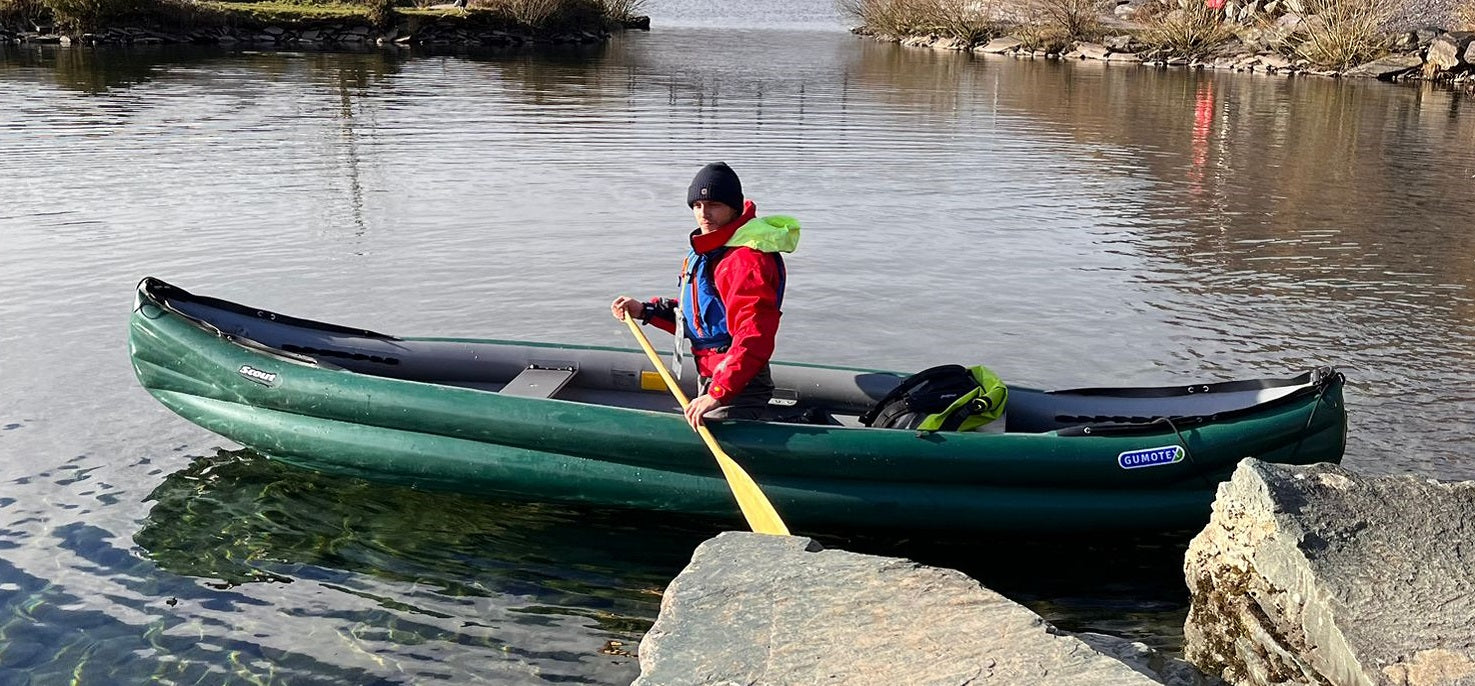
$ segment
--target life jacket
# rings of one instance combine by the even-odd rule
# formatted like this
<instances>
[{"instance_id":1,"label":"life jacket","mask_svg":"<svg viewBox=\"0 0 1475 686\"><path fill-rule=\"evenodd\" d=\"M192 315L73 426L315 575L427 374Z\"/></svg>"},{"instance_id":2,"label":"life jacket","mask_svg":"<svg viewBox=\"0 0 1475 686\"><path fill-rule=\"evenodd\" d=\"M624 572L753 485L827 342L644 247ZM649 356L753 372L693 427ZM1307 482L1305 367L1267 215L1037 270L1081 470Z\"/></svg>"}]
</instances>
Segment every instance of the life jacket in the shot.
<instances>
[{"instance_id":1,"label":"life jacket","mask_svg":"<svg viewBox=\"0 0 1475 686\"><path fill-rule=\"evenodd\" d=\"M935 367L916 373L903 381L859 419L864 425L876 428L915 429L921 431L970 431L998 419L1005 412L1008 395L1007 387L996 374L981 365L967 368L955 364Z\"/></svg>"},{"instance_id":2,"label":"life jacket","mask_svg":"<svg viewBox=\"0 0 1475 686\"><path fill-rule=\"evenodd\" d=\"M778 266L779 282L776 286L777 300L776 307L781 309L786 283L786 269L781 253L792 252L797 246L800 226L795 218L784 216L769 216L751 220L738 229L723 247L702 254L692 249L684 261L679 286L679 304L682 315L682 332L691 342L692 350L721 349L729 347L732 341L728 326L726 309L716 286L715 271L718 263L734 247L747 247L772 255Z\"/></svg>"}]
</instances>

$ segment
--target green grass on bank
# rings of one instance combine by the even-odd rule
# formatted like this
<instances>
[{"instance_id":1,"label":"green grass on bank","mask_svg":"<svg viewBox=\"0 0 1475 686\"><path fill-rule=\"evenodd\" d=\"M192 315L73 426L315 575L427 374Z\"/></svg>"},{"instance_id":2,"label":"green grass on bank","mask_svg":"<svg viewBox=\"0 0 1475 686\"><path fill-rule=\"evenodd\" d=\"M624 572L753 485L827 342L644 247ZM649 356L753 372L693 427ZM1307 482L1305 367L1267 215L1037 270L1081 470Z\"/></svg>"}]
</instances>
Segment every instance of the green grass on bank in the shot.
<instances>
[{"instance_id":1,"label":"green grass on bank","mask_svg":"<svg viewBox=\"0 0 1475 686\"><path fill-rule=\"evenodd\" d=\"M224 25L295 24L329 21L358 20L383 27L409 21L446 17L475 24L526 28L535 31L570 29L596 29L631 19L642 9L644 0L471 0L465 8L450 7L447 0L111 0L0 0L0 27L33 30L49 28L58 32L89 32L112 26L182 29Z\"/></svg>"}]
</instances>

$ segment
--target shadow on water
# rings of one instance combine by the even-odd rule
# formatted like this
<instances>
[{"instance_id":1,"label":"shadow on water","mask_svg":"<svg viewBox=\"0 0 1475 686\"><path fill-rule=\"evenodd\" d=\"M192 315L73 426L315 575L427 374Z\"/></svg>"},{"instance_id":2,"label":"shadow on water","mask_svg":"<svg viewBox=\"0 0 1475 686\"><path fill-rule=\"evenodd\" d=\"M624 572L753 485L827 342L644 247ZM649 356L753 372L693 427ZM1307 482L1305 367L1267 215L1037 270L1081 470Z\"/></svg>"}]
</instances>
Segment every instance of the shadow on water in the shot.
<instances>
[{"instance_id":1,"label":"shadow on water","mask_svg":"<svg viewBox=\"0 0 1475 686\"><path fill-rule=\"evenodd\" d=\"M159 567L177 574L214 580L221 588L257 582L331 581L345 572L375 577L390 585L420 589L383 603L402 612L444 614L454 598L527 598L517 612L578 615L596 621L602 629L635 639L648 628L659 610L659 594L688 561L695 546L722 530L741 529L741 521L708 520L674 515L491 500L464 495L422 491L306 472L244 451L220 451L166 477L149 498L155 503L134 540ZM1065 630L1109 633L1175 652L1181 647L1181 626L1188 604L1180 567L1186 534L1130 539L918 538L831 532L810 534L828 548L909 558L925 564L957 569L1034 610Z\"/></svg>"}]
</instances>

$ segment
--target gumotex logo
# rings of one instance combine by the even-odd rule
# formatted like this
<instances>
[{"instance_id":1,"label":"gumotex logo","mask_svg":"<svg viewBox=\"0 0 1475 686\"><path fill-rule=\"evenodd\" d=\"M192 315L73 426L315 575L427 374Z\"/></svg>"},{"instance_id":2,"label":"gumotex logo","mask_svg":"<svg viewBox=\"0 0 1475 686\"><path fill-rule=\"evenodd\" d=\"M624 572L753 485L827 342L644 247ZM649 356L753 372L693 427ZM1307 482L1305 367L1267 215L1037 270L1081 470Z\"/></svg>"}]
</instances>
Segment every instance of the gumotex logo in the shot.
<instances>
[{"instance_id":1,"label":"gumotex logo","mask_svg":"<svg viewBox=\"0 0 1475 686\"><path fill-rule=\"evenodd\" d=\"M263 371L247 365L243 365L237 370L239 374L247 379L260 384L268 386L275 386L279 377L276 373Z\"/></svg>"},{"instance_id":2,"label":"gumotex logo","mask_svg":"<svg viewBox=\"0 0 1475 686\"><path fill-rule=\"evenodd\" d=\"M1121 452L1118 456L1118 465L1124 469L1132 469L1177 463L1184 458L1185 451L1181 446L1176 445Z\"/></svg>"}]
</instances>

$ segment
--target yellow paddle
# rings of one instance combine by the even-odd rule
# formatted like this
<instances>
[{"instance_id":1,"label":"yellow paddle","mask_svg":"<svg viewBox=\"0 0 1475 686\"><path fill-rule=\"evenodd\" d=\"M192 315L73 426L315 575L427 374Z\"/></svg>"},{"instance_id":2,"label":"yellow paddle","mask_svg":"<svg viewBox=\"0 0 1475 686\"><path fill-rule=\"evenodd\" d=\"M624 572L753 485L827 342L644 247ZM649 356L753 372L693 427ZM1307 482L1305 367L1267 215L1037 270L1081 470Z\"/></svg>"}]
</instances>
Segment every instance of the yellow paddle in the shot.
<instances>
[{"instance_id":1,"label":"yellow paddle","mask_svg":"<svg viewBox=\"0 0 1475 686\"><path fill-rule=\"evenodd\" d=\"M709 430L704 426L698 426L697 432L715 457L740 508L753 532L777 535L789 535L789 531L772 505L755 482L719 445ZM690 401L674 380L645 335L633 318L627 315L624 319L668 388L685 410Z\"/></svg>"}]
</instances>

